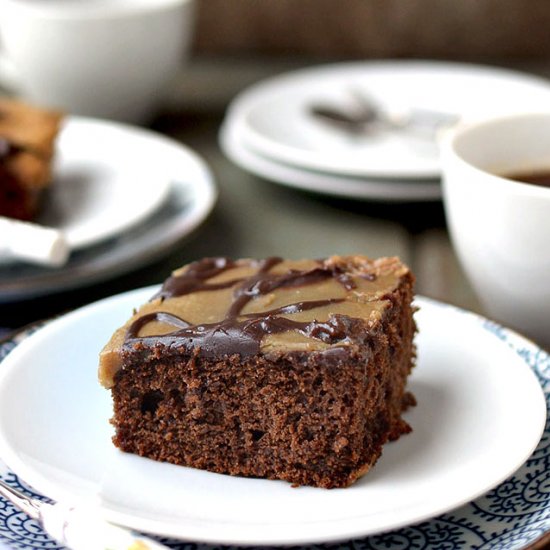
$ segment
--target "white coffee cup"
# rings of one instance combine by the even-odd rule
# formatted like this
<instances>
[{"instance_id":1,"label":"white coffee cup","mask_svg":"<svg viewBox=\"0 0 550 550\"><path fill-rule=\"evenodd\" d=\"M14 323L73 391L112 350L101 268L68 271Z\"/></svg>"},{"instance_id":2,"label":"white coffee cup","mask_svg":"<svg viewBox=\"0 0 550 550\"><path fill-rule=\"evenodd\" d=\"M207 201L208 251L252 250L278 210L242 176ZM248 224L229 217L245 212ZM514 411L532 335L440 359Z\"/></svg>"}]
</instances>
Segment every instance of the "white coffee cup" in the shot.
<instances>
[{"instance_id":1,"label":"white coffee cup","mask_svg":"<svg viewBox=\"0 0 550 550\"><path fill-rule=\"evenodd\" d=\"M152 113L165 91L165 86L183 64L192 33L194 18L194 0L0 0L0 81L26 99L37 104L58 108L69 113L141 123Z\"/></svg>"},{"instance_id":2,"label":"white coffee cup","mask_svg":"<svg viewBox=\"0 0 550 550\"><path fill-rule=\"evenodd\" d=\"M550 350L550 187L516 182L507 176L544 171L550 173L550 113L509 116L459 127L445 135L441 141L441 159L443 171L443 196L449 231L459 259L481 302L491 317L523 332Z\"/></svg>"}]
</instances>

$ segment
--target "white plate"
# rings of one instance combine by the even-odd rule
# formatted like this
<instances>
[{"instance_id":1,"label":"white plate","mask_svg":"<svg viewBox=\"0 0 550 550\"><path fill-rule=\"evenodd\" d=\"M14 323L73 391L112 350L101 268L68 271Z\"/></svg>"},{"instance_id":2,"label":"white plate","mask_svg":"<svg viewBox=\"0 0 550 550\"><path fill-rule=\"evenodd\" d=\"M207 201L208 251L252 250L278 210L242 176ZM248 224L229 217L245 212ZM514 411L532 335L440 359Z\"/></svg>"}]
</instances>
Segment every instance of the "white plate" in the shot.
<instances>
[{"instance_id":1,"label":"white plate","mask_svg":"<svg viewBox=\"0 0 550 550\"><path fill-rule=\"evenodd\" d=\"M121 275L158 260L195 231L209 215L216 201L217 191L212 174L205 162L195 153L186 147L167 138L156 136L157 142L161 146L155 158L166 163L166 168L170 170L170 186L168 198L157 210L136 225L100 243L74 251L65 265L55 269L28 264L14 263L0 266L0 304L12 302L81 287Z\"/></svg>"},{"instance_id":2,"label":"white plate","mask_svg":"<svg viewBox=\"0 0 550 550\"><path fill-rule=\"evenodd\" d=\"M317 193L346 198L393 202L398 201L428 201L439 200L441 196L441 189L439 181L416 180L396 181L386 179L345 177L335 174L311 171L279 162L250 150L243 142L241 121L230 114L224 123L220 132L220 145L225 154L236 164L245 170L250 172L267 180L287 186Z\"/></svg>"},{"instance_id":3,"label":"white plate","mask_svg":"<svg viewBox=\"0 0 550 550\"><path fill-rule=\"evenodd\" d=\"M136 225L160 207L168 195L177 156L182 154L180 145L160 135L140 128L109 121L71 116L66 119L58 139L52 186L38 222L64 231L71 249L75 250L95 244Z\"/></svg>"},{"instance_id":4,"label":"white plate","mask_svg":"<svg viewBox=\"0 0 550 550\"><path fill-rule=\"evenodd\" d=\"M434 178L440 174L438 152L435 142L401 132L391 132L355 139L313 117L308 112L310 105L319 104L345 107L354 103L350 98L350 89L369 96L383 106L400 111L409 107L459 115L464 121L531 110L547 110L550 102L550 84L544 79L516 72L490 67L453 63L388 61L345 63L302 70L271 78L253 86L239 95L231 106L230 113L243 121L243 142L251 149L274 160L299 167L345 175L379 177Z\"/></svg>"},{"instance_id":5,"label":"white plate","mask_svg":"<svg viewBox=\"0 0 550 550\"><path fill-rule=\"evenodd\" d=\"M452 509L491 489L519 467L536 447L545 424L545 400L539 383L526 361L506 343L505 331L476 316L426 299L418 299L419 361L409 384L419 403L406 417L415 431L384 448L384 454L374 469L351 488L339 490L304 488L295 489L283 482L225 476L156 462L116 451L110 440L111 397L97 382L97 354L114 329L126 319L133 308L152 296L152 287L112 297L62 317L31 336L7 356L0 370L0 455L12 470L42 493L64 502L98 497L106 517L115 522L154 533L198 541L233 544L287 544L348 539L410 524Z\"/></svg>"}]
</instances>

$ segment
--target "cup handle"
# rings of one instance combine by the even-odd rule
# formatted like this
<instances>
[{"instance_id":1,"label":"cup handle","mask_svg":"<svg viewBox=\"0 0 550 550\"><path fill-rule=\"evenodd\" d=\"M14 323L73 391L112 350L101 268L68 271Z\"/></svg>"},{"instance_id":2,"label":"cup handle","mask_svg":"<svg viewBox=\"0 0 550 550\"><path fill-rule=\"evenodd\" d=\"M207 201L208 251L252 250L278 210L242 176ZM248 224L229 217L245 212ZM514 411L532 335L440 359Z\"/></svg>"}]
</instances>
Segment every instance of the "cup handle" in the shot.
<instances>
[{"instance_id":1,"label":"cup handle","mask_svg":"<svg viewBox=\"0 0 550 550\"><path fill-rule=\"evenodd\" d=\"M9 58L5 49L0 41L0 85L13 91L18 87L19 81L16 68L13 62Z\"/></svg>"}]
</instances>

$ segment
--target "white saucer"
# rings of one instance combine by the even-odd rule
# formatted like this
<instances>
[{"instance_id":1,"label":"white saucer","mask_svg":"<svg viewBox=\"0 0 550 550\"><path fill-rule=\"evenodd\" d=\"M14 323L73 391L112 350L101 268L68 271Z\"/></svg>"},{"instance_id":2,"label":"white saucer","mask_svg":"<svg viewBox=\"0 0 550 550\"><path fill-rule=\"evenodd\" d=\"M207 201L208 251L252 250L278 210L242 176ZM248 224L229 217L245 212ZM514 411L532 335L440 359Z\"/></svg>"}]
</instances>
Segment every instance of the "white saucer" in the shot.
<instances>
[{"instance_id":1,"label":"white saucer","mask_svg":"<svg viewBox=\"0 0 550 550\"><path fill-rule=\"evenodd\" d=\"M90 194L96 196L87 198L77 194L83 201L72 206L67 201L72 195L69 189L61 204L67 208L64 218L58 210L57 219L59 225L64 223L71 228L75 246L67 263L58 269L13 262L0 264L0 303L7 303L93 284L131 271L159 259L197 229L210 213L217 199L217 191L211 171L202 158L189 148L171 139L148 131L113 123L82 119L70 119L66 135L83 138L71 141L61 158L61 166L78 166L77 158L87 157L88 161L81 163L87 167L86 173L95 173L91 157L102 151L102 141L97 145L96 152L80 152L79 147L87 140L80 134L87 131L107 143L116 144L116 150L105 151L107 166L101 158L97 158L98 166L103 166L111 181L119 187L113 203L108 201L109 193L98 178ZM147 206L136 201L133 208L125 210L125 203L132 202L132 179L124 180L124 176L136 175L135 184L142 187L134 192L144 200L147 195L156 205ZM135 152L135 166L142 166L144 175L150 175L150 180L141 177L126 166ZM88 221L81 224L71 214L82 209L88 213ZM116 220L116 208L125 211L125 226ZM103 205L111 214L98 213L92 206L99 206L102 200L108 203ZM110 227L101 227L102 219L106 226L110 219ZM161 191L152 189L158 185ZM71 178L65 181L68 187Z\"/></svg>"},{"instance_id":2,"label":"white saucer","mask_svg":"<svg viewBox=\"0 0 550 550\"><path fill-rule=\"evenodd\" d=\"M157 462L117 451L111 442L111 396L97 381L97 355L114 330L128 318L133 308L148 300L157 289L145 288L109 298L66 315L27 338L3 360L0 370L0 456L17 475L43 494L68 504L82 499L99 503L106 519L136 529L192 541L219 544L289 545L344 540L386 531L434 517L470 501L504 481L528 459L538 443L545 427L546 409L542 388L529 363L536 356L543 369L548 356L518 335L470 313L425 298L418 298L418 363L408 384L419 404L405 414L414 431L387 446L373 470L348 489L325 490L308 487L292 488L289 483L221 475ZM525 493L518 491L519 481L506 482L496 491L503 513L510 511L508 496L523 511L523 499L544 504L543 489L532 483L540 471L533 467ZM450 521L455 528L489 520L477 502L477 514L462 522L455 519L464 515L464 509L452 513Z\"/></svg>"},{"instance_id":3,"label":"white saucer","mask_svg":"<svg viewBox=\"0 0 550 550\"><path fill-rule=\"evenodd\" d=\"M37 222L63 231L72 250L78 250L112 237L138 224L160 207L168 195L173 171L174 156L182 153L180 145L152 132L143 129L109 121L71 116L67 118L58 139L51 191L44 203L44 209Z\"/></svg>"},{"instance_id":4,"label":"white saucer","mask_svg":"<svg viewBox=\"0 0 550 550\"><path fill-rule=\"evenodd\" d=\"M349 176L389 178L434 178L440 175L438 151L435 141L401 132L389 132L355 138L313 117L309 112L310 106L318 104L345 107L353 102L350 90L371 97L382 106L401 110L410 108L423 109L456 115L465 121L530 110L548 109L550 102L550 85L545 79L498 68L454 63L390 61L345 63L302 70L271 78L253 86L236 97L229 110L231 118L242 122L241 141L247 148L274 161L299 168Z\"/></svg>"},{"instance_id":5,"label":"white saucer","mask_svg":"<svg viewBox=\"0 0 550 550\"><path fill-rule=\"evenodd\" d=\"M378 178L357 178L307 170L275 161L267 156L263 156L248 148L243 142L241 120L230 113L223 124L219 137L221 147L224 152L232 161L243 169L267 180L287 186L317 193L351 199L371 200L391 202L416 201L431 201L441 199L441 188L438 180L408 180L396 181Z\"/></svg>"}]
</instances>

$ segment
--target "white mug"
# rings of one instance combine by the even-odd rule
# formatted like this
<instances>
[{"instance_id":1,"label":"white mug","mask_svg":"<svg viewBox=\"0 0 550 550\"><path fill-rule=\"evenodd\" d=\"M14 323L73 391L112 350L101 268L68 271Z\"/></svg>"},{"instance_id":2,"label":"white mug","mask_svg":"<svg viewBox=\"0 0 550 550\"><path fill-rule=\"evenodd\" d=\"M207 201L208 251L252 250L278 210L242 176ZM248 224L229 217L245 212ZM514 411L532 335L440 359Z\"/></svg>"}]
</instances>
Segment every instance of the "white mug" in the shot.
<instances>
[{"instance_id":1,"label":"white mug","mask_svg":"<svg viewBox=\"0 0 550 550\"><path fill-rule=\"evenodd\" d=\"M478 296L490 316L526 334L550 350L550 187L518 182L509 177L539 171L550 172L550 113L508 116L457 128L444 136L441 142L441 154L444 204L451 237L460 261Z\"/></svg>"},{"instance_id":2,"label":"white mug","mask_svg":"<svg viewBox=\"0 0 550 550\"><path fill-rule=\"evenodd\" d=\"M166 84L182 65L190 42L194 19L194 0L0 0L0 82L31 102L41 105L60 109L68 113L135 122L141 122L151 115L165 91Z\"/></svg>"}]
</instances>

